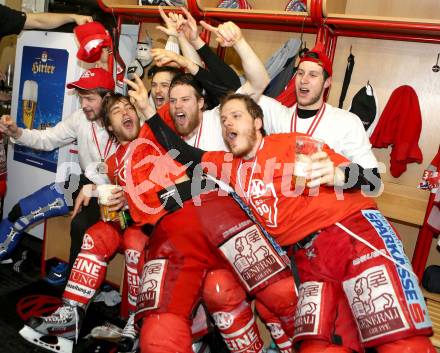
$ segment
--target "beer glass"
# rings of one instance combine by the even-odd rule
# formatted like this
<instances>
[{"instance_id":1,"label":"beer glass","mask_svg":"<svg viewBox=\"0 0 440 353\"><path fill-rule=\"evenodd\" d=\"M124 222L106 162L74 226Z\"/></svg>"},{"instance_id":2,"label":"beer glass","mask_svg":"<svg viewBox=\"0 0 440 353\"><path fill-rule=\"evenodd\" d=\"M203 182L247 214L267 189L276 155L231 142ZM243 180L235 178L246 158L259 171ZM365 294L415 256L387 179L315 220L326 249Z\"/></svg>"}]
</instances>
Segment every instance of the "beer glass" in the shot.
<instances>
[{"instance_id":1,"label":"beer glass","mask_svg":"<svg viewBox=\"0 0 440 353\"><path fill-rule=\"evenodd\" d=\"M294 176L301 177L308 178L308 172L311 162L310 156L318 152L322 151L323 141L307 136L296 136L295 153L295 157Z\"/></svg>"},{"instance_id":2,"label":"beer glass","mask_svg":"<svg viewBox=\"0 0 440 353\"><path fill-rule=\"evenodd\" d=\"M98 200L100 211L101 218L104 222L115 221L119 221L119 211L110 211L110 204L109 206L110 201L109 199L112 194L113 190L119 190L121 186L109 184L97 185Z\"/></svg>"},{"instance_id":3,"label":"beer glass","mask_svg":"<svg viewBox=\"0 0 440 353\"><path fill-rule=\"evenodd\" d=\"M34 121L37 103L38 93L38 86L37 81L29 80L24 81L22 96L23 110L23 122L26 128L32 129Z\"/></svg>"}]
</instances>

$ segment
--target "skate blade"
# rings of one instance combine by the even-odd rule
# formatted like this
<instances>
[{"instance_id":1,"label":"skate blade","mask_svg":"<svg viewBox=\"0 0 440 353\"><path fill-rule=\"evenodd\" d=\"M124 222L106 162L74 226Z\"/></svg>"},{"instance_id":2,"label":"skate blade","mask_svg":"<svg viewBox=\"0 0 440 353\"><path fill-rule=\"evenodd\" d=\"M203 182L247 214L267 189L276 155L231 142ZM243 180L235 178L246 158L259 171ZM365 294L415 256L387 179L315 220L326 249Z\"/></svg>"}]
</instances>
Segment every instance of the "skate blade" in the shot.
<instances>
[{"instance_id":1,"label":"skate blade","mask_svg":"<svg viewBox=\"0 0 440 353\"><path fill-rule=\"evenodd\" d=\"M38 332L26 325L18 333L27 341L37 346L53 352L60 353L72 353L73 347L73 341L69 340L65 338L59 337L52 335L45 335Z\"/></svg>"}]
</instances>

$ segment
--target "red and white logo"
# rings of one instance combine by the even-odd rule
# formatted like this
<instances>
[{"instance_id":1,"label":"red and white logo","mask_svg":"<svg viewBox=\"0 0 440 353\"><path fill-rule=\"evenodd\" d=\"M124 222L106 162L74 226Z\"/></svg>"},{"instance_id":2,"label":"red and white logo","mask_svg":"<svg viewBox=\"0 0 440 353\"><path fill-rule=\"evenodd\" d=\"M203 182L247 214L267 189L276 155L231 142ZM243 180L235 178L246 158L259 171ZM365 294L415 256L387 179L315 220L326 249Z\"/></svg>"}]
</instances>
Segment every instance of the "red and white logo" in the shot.
<instances>
[{"instance_id":1,"label":"red and white logo","mask_svg":"<svg viewBox=\"0 0 440 353\"><path fill-rule=\"evenodd\" d=\"M250 203L257 213L261 217L265 220L265 225L269 227L277 227L277 220L278 210L277 208L278 198L275 191L273 183L265 184L263 180L257 179L252 179L250 187Z\"/></svg>"},{"instance_id":2,"label":"red and white logo","mask_svg":"<svg viewBox=\"0 0 440 353\"><path fill-rule=\"evenodd\" d=\"M128 264L137 265L139 261L141 254L140 252L133 249L129 249L125 250L125 259L127 263Z\"/></svg>"},{"instance_id":3,"label":"red and white logo","mask_svg":"<svg viewBox=\"0 0 440 353\"><path fill-rule=\"evenodd\" d=\"M83 241L81 248L83 250L90 250L94 248L94 243L93 239L90 235L86 233L84 236Z\"/></svg>"},{"instance_id":4,"label":"red and white logo","mask_svg":"<svg viewBox=\"0 0 440 353\"><path fill-rule=\"evenodd\" d=\"M225 330L231 327L234 321L234 318L232 314L227 312L216 312L212 314L213 317L217 327L221 330Z\"/></svg>"},{"instance_id":5,"label":"red and white logo","mask_svg":"<svg viewBox=\"0 0 440 353\"><path fill-rule=\"evenodd\" d=\"M235 269L237 274L248 290L252 290L285 268L285 265L256 225L252 225L239 233L233 236L219 248L227 260L232 264Z\"/></svg>"},{"instance_id":6,"label":"red and white logo","mask_svg":"<svg viewBox=\"0 0 440 353\"><path fill-rule=\"evenodd\" d=\"M358 276L344 282L343 287L352 308L353 313L357 322L361 336L361 341L366 342L387 335L399 332L408 328L409 324L404 315L388 273L384 265L372 267L368 269Z\"/></svg>"},{"instance_id":7,"label":"red and white logo","mask_svg":"<svg viewBox=\"0 0 440 353\"><path fill-rule=\"evenodd\" d=\"M167 261L166 259L155 259L147 262L144 266L137 303L138 309L138 313L146 310L152 310L160 307L160 301L163 289L164 281L166 273Z\"/></svg>"}]
</instances>

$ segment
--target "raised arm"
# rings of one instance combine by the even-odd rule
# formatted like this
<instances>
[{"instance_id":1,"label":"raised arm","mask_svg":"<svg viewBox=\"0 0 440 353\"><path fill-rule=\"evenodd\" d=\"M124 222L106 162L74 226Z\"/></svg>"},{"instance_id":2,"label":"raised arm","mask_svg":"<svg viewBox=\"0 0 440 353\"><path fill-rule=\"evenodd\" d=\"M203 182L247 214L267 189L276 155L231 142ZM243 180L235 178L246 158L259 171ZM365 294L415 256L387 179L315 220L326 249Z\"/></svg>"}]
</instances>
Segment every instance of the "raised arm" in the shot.
<instances>
[{"instance_id":1,"label":"raised arm","mask_svg":"<svg viewBox=\"0 0 440 353\"><path fill-rule=\"evenodd\" d=\"M181 55L174 52L163 49L156 48L151 50L151 54L157 66L177 66L185 70L193 75L196 75L200 68L198 65L187 58Z\"/></svg>"},{"instance_id":2,"label":"raised arm","mask_svg":"<svg viewBox=\"0 0 440 353\"><path fill-rule=\"evenodd\" d=\"M183 32L187 40L197 52L206 65L206 67L218 83L222 84L227 89L236 91L241 85L240 79L234 70L209 48L209 46L200 38L196 21L185 7L181 9L186 17L186 21L184 24L182 32Z\"/></svg>"},{"instance_id":3,"label":"raised arm","mask_svg":"<svg viewBox=\"0 0 440 353\"><path fill-rule=\"evenodd\" d=\"M258 100L270 80L267 72L263 64L246 40L245 40L239 27L232 22L227 22L217 27L212 26L201 20L201 25L206 29L216 34L217 38L216 39L222 47L233 47L242 60L242 65L245 72L246 80L245 84L241 88L241 93L251 95L254 100Z\"/></svg>"},{"instance_id":4,"label":"raised arm","mask_svg":"<svg viewBox=\"0 0 440 353\"><path fill-rule=\"evenodd\" d=\"M201 67L203 65L202 61L196 51L187 39L184 33L184 27L187 20L180 14L172 12L169 12L168 15L164 12L161 6L159 6L159 12L164 22L165 26L157 26L156 28L160 30L166 34L170 37L176 38L179 44L182 54L187 58Z\"/></svg>"},{"instance_id":5,"label":"raised arm","mask_svg":"<svg viewBox=\"0 0 440 353\"><path fill-rule=\"evenodd\" d=\"M63 25L67 23L74 22L79 25L94 21L91 16L86 16L74 14L48 13L27 13L25 22L24 29L51 29L56 28Z\"/></svg>"},{"instance_id":6,"label":"raised arm","mask_svg":"<svg viewBox=\"0 0 440 353\"><path fill-rule=\"evenodd\" d=\"M48 128L44 130L32 129L25 129L17 126L16 122L9 116L5 115L0 118L0 132L12 138L12 142L39 150L50 151L56 148L67 144L75 140L77 135L76 130L77 122L79 118L76 112L72 114L72 115L61 121L53 127Z\"/></svg>"}]
</instances>

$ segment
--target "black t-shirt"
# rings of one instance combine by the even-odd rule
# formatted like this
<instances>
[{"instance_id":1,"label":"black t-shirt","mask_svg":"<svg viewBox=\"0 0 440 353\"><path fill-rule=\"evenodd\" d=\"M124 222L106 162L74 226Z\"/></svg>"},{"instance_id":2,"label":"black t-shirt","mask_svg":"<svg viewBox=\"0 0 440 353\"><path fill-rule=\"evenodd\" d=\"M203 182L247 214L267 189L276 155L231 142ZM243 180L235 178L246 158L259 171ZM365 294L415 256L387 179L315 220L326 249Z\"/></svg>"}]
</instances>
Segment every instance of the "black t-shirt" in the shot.
<instances>
[{"instance_id":1,"label":"black t-shirt","mask_svg":"<svg viewBox=\"0 0 440 353\"><path fill-rule=\"evenodd\" d=\"M23 30L26 19L26 14L23 12L15 10L3 5L0 5L0 16L1 20L0 27L0 38L7 35L14 34L19 34Z\"/></svg>"}]
</instances>

